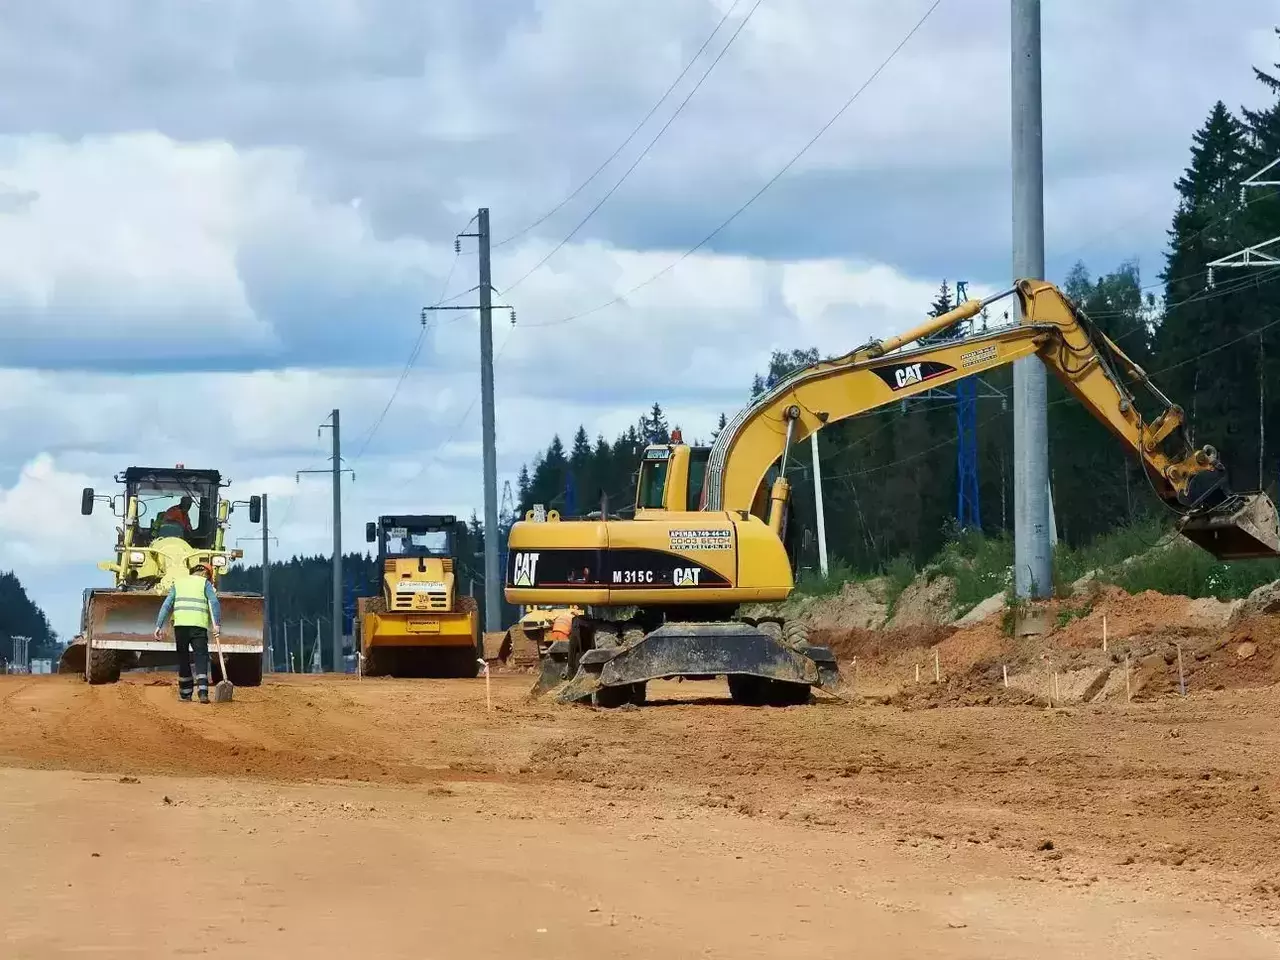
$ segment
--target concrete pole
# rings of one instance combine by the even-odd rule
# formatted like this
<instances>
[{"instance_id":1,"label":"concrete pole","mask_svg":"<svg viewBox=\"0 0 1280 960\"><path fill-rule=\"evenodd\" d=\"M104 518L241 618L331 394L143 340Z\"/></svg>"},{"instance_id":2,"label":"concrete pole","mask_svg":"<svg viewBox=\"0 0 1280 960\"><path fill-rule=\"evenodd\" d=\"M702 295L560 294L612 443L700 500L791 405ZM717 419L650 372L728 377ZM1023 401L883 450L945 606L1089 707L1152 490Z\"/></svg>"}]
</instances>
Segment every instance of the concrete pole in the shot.
<instances>
[{"instance_id":1,"label":"concrete pole","mask_svg":"<svg viewBox=\"0 0 1280 960\"><path fill-rule=\"evenodd\" d=\"M499 551L498 504L496 477L496 436L494 402L493 340L492 331L492 301L489 210L481 207L478 212L478 234L482 431L484 512L484 590L485 604L484 631L491 632L501 631L501 577L498 560Z\"/></svg>"},{"instance_id":2,"label":"concrete pole","mask_svg":"<svg viewBox=\"0 0 1280 960\"><path fill-rule=\"evenodd\" d=\"M829 573L824 507L820 461L819 442L818 438L819 430L815 430L810 434L811 442L818 542L820 570L823 579L827 578Z\"/></svg>"},{"instance_id":3,"label":"concrete pole","mask_svg":"<svg viewBox=\"0 0 1280 960\"><path fill-rule=\"evenodd\" d=\"M270 575L268 504L268 496L264 493L261 498L262 562L262 582L264 629L263 672L268 673L274 671L269 591Z\"/></svg>"},{"instance_id":4,"label":"concrete pole","mask_svg":"<svg viewBox=\"0 0 1280 960\"><path fill-rule=\"evenodd\" d=\"M1015 279L1044 279L1043 167L1041 76L1041 21L1039 0L1011 0L1012 209L1013 271ZM1052 590L1052 557L1050 545L1048 486L1047 373L1039 358L1030 356L1014 362L1015 593L1021 597L1046 597Z\"/></svg>"},{"instance_id":5,"label":"concrete pole","mask_svg":"<svg viewBox=\"0 0 1280 960\"><path fill-rule=\"evenodd\" d=\"M332 485L333 507L333 549L332 568L333 590L332 604L333 630L332 636L333 654L333 670L341 673L342 639L342 595L343 571L341 529L341 449L339 409L332 410ZM317 618L317 641L319 641L319 622ZM317 664L322 663L317 650Z\"/></svg>"}]
</instances>

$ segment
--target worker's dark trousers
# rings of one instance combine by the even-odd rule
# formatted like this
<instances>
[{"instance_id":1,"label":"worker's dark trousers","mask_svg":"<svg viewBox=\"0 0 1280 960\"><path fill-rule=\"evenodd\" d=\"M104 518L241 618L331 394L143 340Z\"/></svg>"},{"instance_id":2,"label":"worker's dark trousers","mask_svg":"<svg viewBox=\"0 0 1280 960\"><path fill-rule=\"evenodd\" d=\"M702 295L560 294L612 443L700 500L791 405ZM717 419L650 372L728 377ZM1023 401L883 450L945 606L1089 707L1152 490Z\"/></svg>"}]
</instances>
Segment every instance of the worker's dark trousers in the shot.
<instances>
[{"instance_id":1,"label":"worker's dark trousers","mask_svg":"<svg viewBox=\"0 0 1280 960\"><path fill-rule=\"evenodd\" d=\"M202 627L182 626L175 626L174 630L178 657L179 693L182 700L188 701L192 699L193 687L197 690L202 701L207 700L208 694L209 650L209 638L207 629ZM192 669L192 656L194 652L195 674L193 680Z\"/></svg>"}]
</instances>

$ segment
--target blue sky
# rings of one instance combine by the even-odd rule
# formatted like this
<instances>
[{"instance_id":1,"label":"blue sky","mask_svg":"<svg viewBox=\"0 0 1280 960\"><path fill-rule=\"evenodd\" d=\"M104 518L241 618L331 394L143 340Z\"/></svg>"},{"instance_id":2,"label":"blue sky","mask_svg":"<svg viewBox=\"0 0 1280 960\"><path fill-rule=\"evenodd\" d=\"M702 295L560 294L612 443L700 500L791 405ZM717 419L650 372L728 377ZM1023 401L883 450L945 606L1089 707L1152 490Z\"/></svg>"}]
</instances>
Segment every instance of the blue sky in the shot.
<instances>
[{"instance_id":1,"label":"blue sky","mask_svg":"<svg viewBox=\"0 0 1280 960\"><path fill-rule=\"evenodd\" d=\"M598 0L215 2L16 0L0 25L0 83L24 94L0 99L0 378L0 565L14 567L62 631L75 625L80 586L96 582L112 524L76 514L77 490L135 462L211 465L234 479L236 492L269 491L282 553L328 549L328 493L322 481L295 483L294 471L325 463L318 423L341 407L350 460L364 444L418 335L421 306L476 284L474 246L455 257L452 238L481 204L491 207L495 237L509 237L556 205L616 149L729 11L703 56L616 161L557 214L494 251L494 282L518 311L518 326L497 323L501 482L557 431L615 434L655 399L694 435L737 406L772 349L814 345L833 352L914 323L943 277L990 289L1008 282L1009 234L1008 0L945 0L887 69L793 168L715 240L632 298L575 323L545 324L612 299L673 262L769 180L863 82L929 5L861 0ZM1189 137L1219 97L1234 108L1264 96L1249 68L1280 60L1280 2L1234 4L1231 16L1196 0L1084 0L1044 6L1046 226L1050 278L1059 279L1077 256L1099 271L1136 256L1148 282L1159 270L1176 178L1188 160ZM429 331L415 369L359 462L347 495L348 543L376 513L405 510L469 512L481 502L476 322L469 314L448 314ZM738 27L742 30L696 94L607 202L546 264L508 294L505 289L558 244L639 155Z\"/></svg>"}]
</instances>

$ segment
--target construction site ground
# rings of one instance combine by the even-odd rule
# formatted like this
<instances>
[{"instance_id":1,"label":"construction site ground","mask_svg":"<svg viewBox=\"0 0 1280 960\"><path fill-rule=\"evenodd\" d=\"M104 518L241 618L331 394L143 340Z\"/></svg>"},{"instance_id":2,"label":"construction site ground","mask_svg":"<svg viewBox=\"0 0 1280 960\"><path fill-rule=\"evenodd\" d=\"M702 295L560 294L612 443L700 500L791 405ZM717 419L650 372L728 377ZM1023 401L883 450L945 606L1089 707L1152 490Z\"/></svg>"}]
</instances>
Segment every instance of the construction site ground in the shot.
<instances>
[{"instance_id":1,"label":"construction site ground","mask_svg":"<svg viewBox=\"0 0 1280 960\"><path fill-rule=\"evenodd\" d=\"M1047 609L1048 633L1019 638L997 611L966 626L842 627L814 616L814 630L835 646L858 697L778 709L733 706L722 683L651 683L649 706L609 711L525 699L532 676L495 668L488 709L485 680L407 680L275 675L221 705L179 703L172 674L137 673L97 688L71 676L0 676L0 908L9 956L164 956L209 952L222 956L535 957L1078 957L1278 957L1280 935L1280 618L1234 605L1105 590Z\"/></svg>"}]
</instances>

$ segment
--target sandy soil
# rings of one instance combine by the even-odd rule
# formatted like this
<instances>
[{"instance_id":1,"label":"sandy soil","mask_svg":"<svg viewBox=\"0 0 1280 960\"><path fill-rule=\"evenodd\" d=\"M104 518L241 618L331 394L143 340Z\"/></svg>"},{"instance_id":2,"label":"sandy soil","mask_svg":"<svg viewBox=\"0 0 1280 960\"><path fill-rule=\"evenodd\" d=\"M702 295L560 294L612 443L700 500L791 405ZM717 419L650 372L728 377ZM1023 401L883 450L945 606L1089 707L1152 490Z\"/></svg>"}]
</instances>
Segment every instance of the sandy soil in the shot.
<instances>
[{"instance_id":1,"label":"sandy soil","mask_svg":"<svg viewBox=\"0 0 1280 960\"><path fill-rule=\"evenodd\" d=\"M406 956L584 956L844 957L974 957L1077 956L1100 949L1115 957L1273 957L1280 953L1279 688L1259 686L1119 706L914 708L827 702L770 711L733 706L719 684L654 684L651 707L617 712L525 702L526 676L494 678L492 713L485 710L484 681L412 681L277 677L221 706L178 703L169 675L133 675L116 685L92 688L71 677L0 677L0 916L17 956L163 956L217 949L221 955Z\"/></svg>"}]
</instances>

